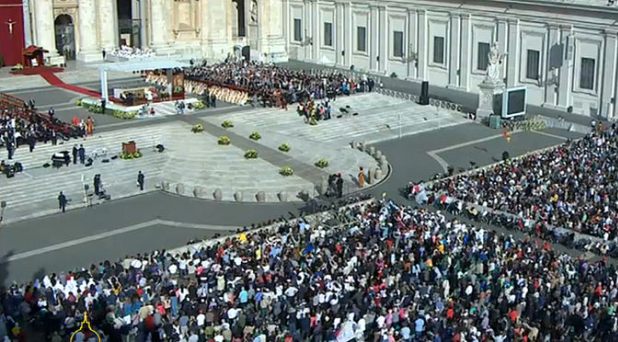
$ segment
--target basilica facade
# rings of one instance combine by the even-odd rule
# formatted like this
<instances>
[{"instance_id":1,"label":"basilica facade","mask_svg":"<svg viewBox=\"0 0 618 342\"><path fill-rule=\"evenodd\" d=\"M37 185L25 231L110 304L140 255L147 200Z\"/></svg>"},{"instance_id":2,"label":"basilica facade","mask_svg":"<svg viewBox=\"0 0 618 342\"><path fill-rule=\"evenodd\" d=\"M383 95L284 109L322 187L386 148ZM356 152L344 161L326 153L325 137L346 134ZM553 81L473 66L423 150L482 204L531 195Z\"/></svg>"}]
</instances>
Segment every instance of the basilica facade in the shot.
<instances>
[{"instance_id":1,"label":"basilica facade","mask_svg":"<svg viewBox=\"0 0 618 342\"><path fill-rule=\"evenodd\" d=\"M499 73L508 87L526 86L528 90L528 103L585 115L599 115L613 119L618 118L617 97L618 61L618 2L609 0L458 0L392 0L378 1L356 0L284 0L284 32L287 50L291 59L309 60L314 62L375 73L418 81L429 81L431 85L447 87L477 94L489 66L488 54L495 43L502 56Z\"/></svg>"},{"instance_id":2,"label":"basilica facade","mask_svg":"<svg viewBox=\"0 0 618 342\"><path fill-rule=\"evenodd\" d=\"M22 3L24 16L18 20L23 21L24 41L26 46L32 44L43 47L49 51L49 55L89 62L102 60L103 50L109 51L124 45L132 47L153 49L159 55L179 55L216 58L224 57L237 46L249 46L254 53L265 54L284 54L285 48L283 37L282 0L6 0L0 0Z\"/></svg>"}]
</instances>

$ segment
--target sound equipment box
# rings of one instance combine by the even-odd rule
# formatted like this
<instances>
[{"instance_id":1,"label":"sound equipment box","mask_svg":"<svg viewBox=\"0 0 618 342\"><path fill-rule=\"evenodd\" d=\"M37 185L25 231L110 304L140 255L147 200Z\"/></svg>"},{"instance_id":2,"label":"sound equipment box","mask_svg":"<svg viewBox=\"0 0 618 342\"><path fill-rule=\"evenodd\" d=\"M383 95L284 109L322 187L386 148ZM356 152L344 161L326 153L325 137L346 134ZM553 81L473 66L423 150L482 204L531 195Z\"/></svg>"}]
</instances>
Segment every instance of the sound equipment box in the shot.
<instances>
[{"instance_id":1,"label":"sound equipment box","mask_svg":"<svg viewBox=\"0 0 618 342\"><path fill-rule=\"evenodd\" d=\"M419 104L425 106L425 105L429 105L429 82L427 81L423 81L421 87L421 93L419 99Z\"/></svg>"}]
</instances>

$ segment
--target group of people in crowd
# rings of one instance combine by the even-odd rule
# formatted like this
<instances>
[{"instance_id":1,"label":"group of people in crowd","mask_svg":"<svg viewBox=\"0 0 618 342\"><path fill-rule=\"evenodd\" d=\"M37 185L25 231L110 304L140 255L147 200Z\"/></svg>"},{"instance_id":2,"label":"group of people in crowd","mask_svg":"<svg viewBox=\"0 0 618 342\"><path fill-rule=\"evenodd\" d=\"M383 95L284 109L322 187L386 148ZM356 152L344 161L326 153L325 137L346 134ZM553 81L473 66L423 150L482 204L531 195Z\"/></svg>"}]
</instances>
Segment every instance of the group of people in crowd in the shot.
<instances>
[{"instance_id":1,"label":"group of people in crowd","mask_svg":"<svg viewBox=\"0 0 618 342\"><path fill-rule=\"evenodd\" d=\"M60 341L77 328L86 312L93 328L110 341L120 341L123 335L132 335L139 341L408 341L618 341L618 273L614 267L602 261L594 262L557 253L548 245L541 246L530 240L520 240L447 218L442 213L416 208L399 206L387 199L339 208L336 215L343 224L328 228L323 221L301 220L280 224L270 231L240 231L233 237L206 244L198 244L173 253L162 250L116 261L106 261L75 272L53 274L24 285L13 285L1 294L0 336L17 339L27 331L36 331L45 340ZM81 332L75 337L88 341L88 332Z\"/></svg>"},{"instance_id":2,"label":"group of people in crowd","mask_svg":"<svg viewBox=\"0 0 618 342\"><path fill-rule=\"evenodd\" d=\"M220 87L245 94L245 99L255 105L260 103L264 106L287 108L288 104L304 102L311 100L332 99L339 95L348 95L358 92L372 91L376 85L374 80L365 76L356 79L339 72L315 72L304 70L293 70L270 64L241 61L228 61L223 63L197 66L185 69L185 77L191 85L188 89L199 89L199 83L203 84L202 89L207 89L211 87Z\"/></svg>"},{"instance_id":3,"label":"group of people in crowd","mask_svg":"<svg viewBox=\"0 0 618 342\"><path fill-rule=\"evenodd\" d=\"M546 224L602 238L607 241L615 240L617 236L618 208L618 187L616 167L618 160L618 131L615 124L608 127L595 129L583 139L567 142L557 147L499 164L476 173L459 175L435 182L431 186L433 191L464 202L513 214L523 219Z\"/></svg>"},{"instance_id":4,"label":"group of people in crowd","mask_svg":"<svg viewBox=\"0 0 618 342\"><path fill-rule=\"evenodd\" d=\"M34 101L30 101L29 106L23 103L16 103L5 101L3 97L0 101L0 146L3 146L7 151L7 159L12 160L16 148L22 145L28 145L31 152L34 150L37 142L47 143L49 141L53 144L57 143L58 139L64 139L83 135L85 131L81 131L77 128L69 127L54 117L54 111L52 107L48 112L46 117L45 114L37 113L34 107Z\"/></svg>"}]
</instances>

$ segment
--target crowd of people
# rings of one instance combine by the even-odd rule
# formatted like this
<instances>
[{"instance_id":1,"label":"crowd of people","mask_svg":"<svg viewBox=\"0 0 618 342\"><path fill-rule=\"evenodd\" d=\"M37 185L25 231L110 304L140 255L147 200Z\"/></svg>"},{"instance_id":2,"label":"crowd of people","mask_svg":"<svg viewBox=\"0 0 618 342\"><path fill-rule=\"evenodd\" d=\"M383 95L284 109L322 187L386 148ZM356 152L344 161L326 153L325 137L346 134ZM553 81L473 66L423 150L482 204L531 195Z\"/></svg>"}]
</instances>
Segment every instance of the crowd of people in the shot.
<instances>
[{"instance_id":1,"label":"crowd of people","mask_svg":"<svg viewBox=\"0 0 618 342\"><path fill-rule=\"evenodd\" d=\"M270 64L240 61L230 61L218 64L194 66L185 70L185 76L188 81L202 83L207 87L214 86L225 88L242 92L246 94L246 100L255 104L260 103L264 106L270 106L282 108L287 108L288 104L301 102L309 99L318 100L329 98L333 99L338 95L348 95L358 92L372 91L376 85L374 80L366 76L356 79L339 72L313 72L305 70L293 70ZM194 84L189 89L200 87Z\"/></svg>"},{"instance_id":2,"label":"crowd of people","mask_svg":"<svg viewBox=\"0 0 618 342\"><path fill-rule=\"evenodd\" d=\"M567 142L555 148L502 163L476 173L460 175L436 182L431 186L434 191L465 202L514 214L524 219L547 224L602 238L607 241L615 240L617 236L618 208L618 186L616 168L618 160L618 133L616 125L602 129L596 129L581 140Z\"/></svg>"},{"instance_id":3,"label":"crowd of people","mask_svg":"<svg viewBox=\"0 0 618 342\"><path fill-rule=\"evenodd\" d=\"M529 240L520 240L446 218L443 214L423 209L399 206L387 199L338 209L336 217L347 224L327 227L323 221L282 223L273 231L243 231L230 238L209 245L201 244L176 253L158 251L114 262L106 261L77 272L53 274L26 285L14 285L1 295L0 336L17 337L24 332L26 321L49 341L59 341L76 328L86 311L94 329L112 341L120 341L123 335L133 335L140 341L432 341L618 341L618 273L612 265L573 258L553 251L549 245L540 246Z\"/></svg>"},{"instance_id":4,"label":"crowd of people","mask_svg":"<svg viewBox=\"0 0 618 342\"><path fill-rule=\"evenodd\" d=\"M22 145L28 145L31 152L34 150L37 142L47 143L49 141L53 144L57 143L58 139L66 139L81 136L86 133L78 128L64 123L55 118L53 108L49 109L47 114L41 114L36 111L35 104L32 99L27 105L22 101L0 93L0 145L7 150L7 159L12 160L16 148Z\"/></svg>"}]
</instances>

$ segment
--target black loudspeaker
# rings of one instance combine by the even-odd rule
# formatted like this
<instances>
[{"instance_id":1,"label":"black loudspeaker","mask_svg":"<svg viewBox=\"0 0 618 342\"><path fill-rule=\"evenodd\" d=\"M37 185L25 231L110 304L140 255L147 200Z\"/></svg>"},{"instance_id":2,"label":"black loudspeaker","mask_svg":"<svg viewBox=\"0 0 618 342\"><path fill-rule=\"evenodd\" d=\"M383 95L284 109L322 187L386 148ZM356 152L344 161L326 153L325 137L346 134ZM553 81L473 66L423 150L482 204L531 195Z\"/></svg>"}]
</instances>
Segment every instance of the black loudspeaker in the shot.
<instances>
[{"instance_id":1,"label":"black loudspeaker","mask_svg":"<svg viewBox=\"0 0 618 342\"><path fill-rule=\"evenodd\" d=\"M419 100L419 104L425 106L425 105L429 105L429 82L427 81L423 81L421 87L421 92Z\"/></svg>"},{"instance_id":2,"label":"black loudspeaker","mask_svg":"<svg viewBox=\"0 0 618 342\"><path fill-rule=\"evenodd\" d=\"M241 54L243 58L244 58L246 62L250 62L251 59L250 46L244 46L241 51Z\"/></svg>"}]
</instances>

